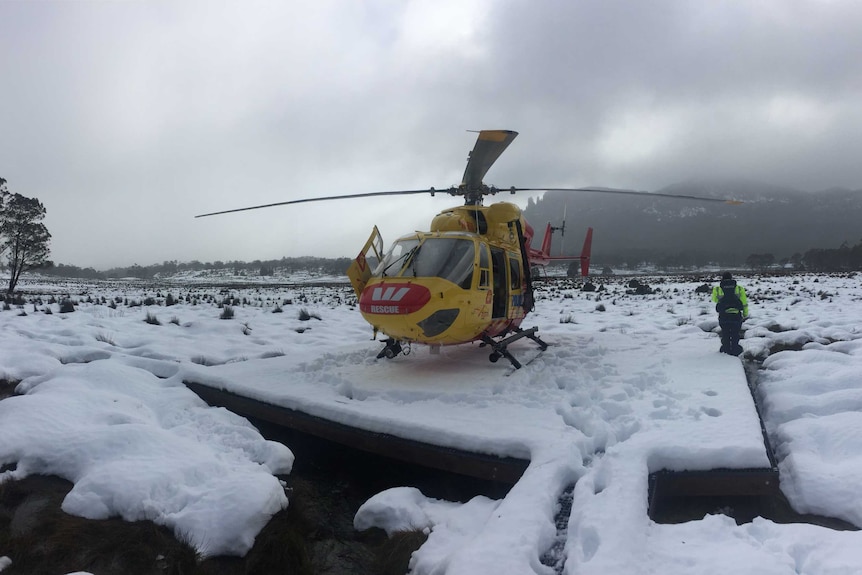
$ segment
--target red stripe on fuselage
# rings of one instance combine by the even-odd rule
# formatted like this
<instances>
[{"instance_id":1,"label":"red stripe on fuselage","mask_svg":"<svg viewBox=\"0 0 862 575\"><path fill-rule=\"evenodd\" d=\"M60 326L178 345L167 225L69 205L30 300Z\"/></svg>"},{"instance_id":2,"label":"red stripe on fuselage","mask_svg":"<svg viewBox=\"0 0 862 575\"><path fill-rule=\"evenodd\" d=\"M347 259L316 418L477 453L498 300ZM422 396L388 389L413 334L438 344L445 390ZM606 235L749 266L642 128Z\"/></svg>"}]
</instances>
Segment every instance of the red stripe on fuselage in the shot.
<instances>
[{"instance_id":1,"label":"red stripe on fuselage","mask_svg":"<svg viewBox=\"0 0 862 575\"><path fill-rule=\"evenodd\" d=\"M391 315L404 315L416 312L430 301L430 290L424 286L413 283L383 282L365 287L360 297L359 304L361 312L368 314Z\"/></svg>"}]
</instances>

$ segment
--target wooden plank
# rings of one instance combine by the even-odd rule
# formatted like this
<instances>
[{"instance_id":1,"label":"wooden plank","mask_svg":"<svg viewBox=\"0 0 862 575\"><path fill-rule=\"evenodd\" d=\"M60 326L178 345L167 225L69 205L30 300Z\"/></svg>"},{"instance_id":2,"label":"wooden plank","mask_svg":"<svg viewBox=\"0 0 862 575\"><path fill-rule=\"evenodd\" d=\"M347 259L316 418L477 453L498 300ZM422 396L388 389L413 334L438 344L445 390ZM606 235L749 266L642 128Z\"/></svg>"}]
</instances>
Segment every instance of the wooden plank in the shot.
<instances>
[{"instance_id":1,"label":"wooden plank","mask_svg":"<svg viewBox=\"0 0 862 575\"><path fill-rule=\"evenodd\" d=\"M275 424L296 431L341 444L352 448L414 464L481 479L503 482L512 484L516 483L528 466L530 461L513 458L503 458L432 445L381 433L362 430L290 409L256 400L194 382L184 381L185 385L210 405L224 407L237 414Z\"/></svg>"},{"instance_id":2,"label":"wooden plank","mask_svg":"<svg viewBox=\"0 0 862 575\"><path fill-rule=\"evenodd\" d=\"M778 492L779 482L777 469L718 469L702 471L685 471L681 472L661 471L650 475L651 499L667 497L705 497L728 496L751 496L774 495Z\"/></svg>"}]
</instances>

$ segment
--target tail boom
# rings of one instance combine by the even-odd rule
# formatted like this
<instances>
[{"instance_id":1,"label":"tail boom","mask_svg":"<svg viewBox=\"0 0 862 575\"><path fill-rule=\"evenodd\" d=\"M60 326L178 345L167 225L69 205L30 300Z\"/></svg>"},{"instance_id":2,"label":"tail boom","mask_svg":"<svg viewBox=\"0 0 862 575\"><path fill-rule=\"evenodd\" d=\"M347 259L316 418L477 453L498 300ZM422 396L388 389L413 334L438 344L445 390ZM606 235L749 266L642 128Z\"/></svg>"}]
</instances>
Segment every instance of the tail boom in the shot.
<instances>
[{"instance_id":1,"label":"tail boom","mask_svg":"<svg viewBox=\"0 0 862 575\"><path fill-rule=\"evenodd\" d=\"M540 250L533 249L529 249L529 260L531 265L536 266L544 266L553 261L569 261L580 260L581 275L586 278L589 274L593 229L588 227L580 256L550 256L552 231L549 223L546 230Z\"/></svg>"}]
</instances>

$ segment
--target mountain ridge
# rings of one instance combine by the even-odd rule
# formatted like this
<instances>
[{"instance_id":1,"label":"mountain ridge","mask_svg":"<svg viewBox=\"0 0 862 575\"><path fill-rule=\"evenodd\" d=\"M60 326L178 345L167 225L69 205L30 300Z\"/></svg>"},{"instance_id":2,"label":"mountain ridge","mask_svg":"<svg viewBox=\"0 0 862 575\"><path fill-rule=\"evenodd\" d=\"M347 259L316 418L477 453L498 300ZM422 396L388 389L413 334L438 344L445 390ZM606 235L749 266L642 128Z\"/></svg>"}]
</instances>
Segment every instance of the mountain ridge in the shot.
<instances>
[{"instance_id":1,"label":"mountain ridge","mask_svg":"<svg viewBox=\"0 0 862 575\"><path fill-rule=\"evenodd\" d=\"M844 242L855 243L862 239L862 191L836 187L812 193L755 181L729 180L694 180L673 184L660 189L656 193L742 200L741 206L684 199L595 193L546 192L542 197L529 203L523 214L539 234L547 221L559 227L562 213L568 213L567 231L561 251L567 254L578 254L587 226L594 228L593 260L610 263L633 260L657 262L674 258L683 263L701 262L742 263L750 254L771 253L778 260L816 248L837 248ZM561 237L554 237L556 255Z\"/></svg>"}]
</instances>

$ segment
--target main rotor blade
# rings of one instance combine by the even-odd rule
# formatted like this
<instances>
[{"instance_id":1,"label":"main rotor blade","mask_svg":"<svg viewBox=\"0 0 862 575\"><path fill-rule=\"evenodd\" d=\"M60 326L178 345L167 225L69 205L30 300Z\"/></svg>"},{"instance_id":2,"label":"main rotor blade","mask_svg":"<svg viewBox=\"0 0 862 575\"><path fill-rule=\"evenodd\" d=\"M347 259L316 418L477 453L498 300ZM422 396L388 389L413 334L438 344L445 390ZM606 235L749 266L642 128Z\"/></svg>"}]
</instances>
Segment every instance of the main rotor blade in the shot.
<instances>
[{"instance_id":1,"label":"main rotor blade","mask_svg":"<svg viewBox=\"0 0 862 575\"><path fill-rule=\"evenodd\" d=\"M380 196L420 194L428 193L433 195L438 192L448 192L448 190L437 190L432 188L420 190L409 190L374 192L333 196L314 198L307 198L246 207L196 215L195 218L259 209L299 203L357 198Z\"/></svg>"},{"instance_id":2,"label":"main rotor blade","mask_svg":"<svg viewBox=\"0 0 862 575\"><path fill-rule=\"evenodd\" d=\"M482 130L472 151L469 156L467 166L463 175L462 184L468 190L473 190L481 186L484 176L493 164L518 134L518 132L507 130Z\"/></svg>"},{"instance_id":3,"label":"main rotor blade","mask_svg":"<svg viewBox=\"0 0 862 575\"><path fill-rule=\"evenodd\" d=\"M733 205L740 205L745 203L739 200L722 198L711 198L699 196L687 195L681 195L633 190L624 189L606 188L525 188L512 187L507 190L513 193L519 191L560 191L583 192L632 195L654 197L663 197L675 199L688 199L700 201L717 202Z\"/></svg>"}]
</instances>

